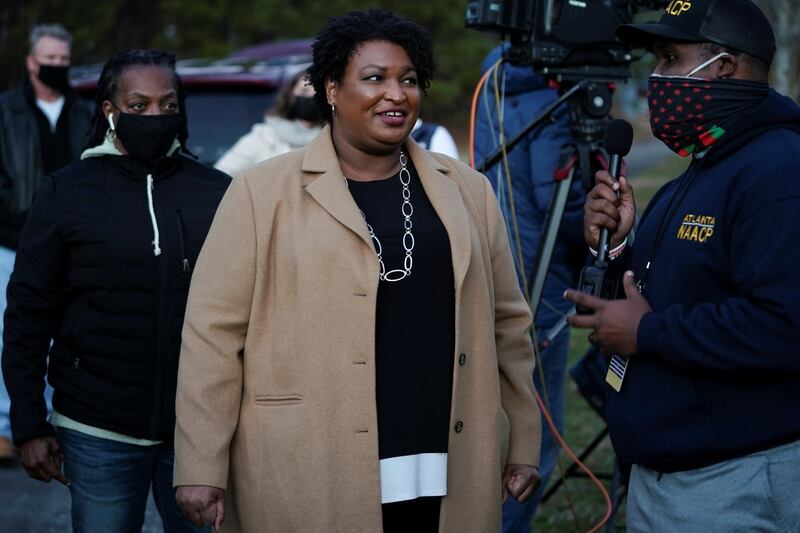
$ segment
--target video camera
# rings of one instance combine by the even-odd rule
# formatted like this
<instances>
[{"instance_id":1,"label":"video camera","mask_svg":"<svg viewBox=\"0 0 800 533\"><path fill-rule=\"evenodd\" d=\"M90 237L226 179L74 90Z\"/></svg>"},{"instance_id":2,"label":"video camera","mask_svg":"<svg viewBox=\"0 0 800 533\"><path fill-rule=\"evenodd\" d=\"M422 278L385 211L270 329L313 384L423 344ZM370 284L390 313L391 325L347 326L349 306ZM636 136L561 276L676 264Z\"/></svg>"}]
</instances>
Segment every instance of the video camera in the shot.
<instances>
[{"instance_id":1,"label":"video camera","mask_svg":"<svg viewBox=\"0 0 800 533\"><path fill-rule=\"evenodd\" d=\"M668 0L468 0L465 20L467 28L509 37L510 43L504 54L506 61L515 65L530 65L538 72L561 81L577 81L589 79L600 81L624 81L630 77L630 65L633 60L630 47L618 41L613 33L618 25L632 22L635 13L641 9L657 9L667 5Z\"/></svg>"},{"instance_id":2,"label":"video camera","mask_svg":"<svg viewBox=\"0 0 800 533\"><path fill-rule=\"evenodd\" d=\"M638 10L666 8L670 0L467 0L466 27L480 31L497 34L509 41L503 48L503 61L516 66L529 66L537 73L556 82L559 96L536 116L476 164L475 168L482 172L492 168L524 139L533 132L549 124L556 110L567 103L572 144L562 148L561 161L535 256L536 260L530 280L529 300L534 316L541 300L544 284L573 178L581 179L587 192L593 185L595 172L613 161L606 150L604 136L609 120L616 83L630 78L630 66L634 59L631 48L616 39L615 30L619 25L632 22ZM616 294L618 281L605 276L605 258L601 266L584 276L580 286L583 290L606 296Z\"/></svg>"}]
</instances>

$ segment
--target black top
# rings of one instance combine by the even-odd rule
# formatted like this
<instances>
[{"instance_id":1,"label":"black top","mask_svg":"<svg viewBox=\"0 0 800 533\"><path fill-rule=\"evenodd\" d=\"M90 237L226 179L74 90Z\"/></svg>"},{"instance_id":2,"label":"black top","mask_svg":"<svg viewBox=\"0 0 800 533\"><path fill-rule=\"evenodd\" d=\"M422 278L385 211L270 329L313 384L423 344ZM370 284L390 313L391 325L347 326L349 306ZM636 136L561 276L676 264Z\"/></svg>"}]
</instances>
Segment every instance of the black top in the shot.
<instances>
[{"instance_id":1,"label":"black top","mask_svg":"<svg viewBox=\"0 0 800 533\"><path fill-rule=\"evenodd\" d=\"M445 229L429 201L413 166L409 161L413 232L414 240L412 274L399 282L381 281L378 289L376 328L376 378L379 443L380 459L423 453L442 453L447 451L454 357L455 308L454 281L449 239ZM405 254L402 242L404 227L402 188L398 173L387 179L369 182L348 181L351 193L380 241L387 271L402 267Z\"/></svg>"},{"instance_id":2,"label":"black top","mask_svg":"<svg viewBox=\"0 0 800 533\"><path fill-rule=\"evenodd\" d=\"M69 116L63 108L53 129L48 118L37 105L33 102L33 110L38 127L42 161L43 173L49 174L69 164L73 159L69 142Z\"/></svg>"}]
</instances>

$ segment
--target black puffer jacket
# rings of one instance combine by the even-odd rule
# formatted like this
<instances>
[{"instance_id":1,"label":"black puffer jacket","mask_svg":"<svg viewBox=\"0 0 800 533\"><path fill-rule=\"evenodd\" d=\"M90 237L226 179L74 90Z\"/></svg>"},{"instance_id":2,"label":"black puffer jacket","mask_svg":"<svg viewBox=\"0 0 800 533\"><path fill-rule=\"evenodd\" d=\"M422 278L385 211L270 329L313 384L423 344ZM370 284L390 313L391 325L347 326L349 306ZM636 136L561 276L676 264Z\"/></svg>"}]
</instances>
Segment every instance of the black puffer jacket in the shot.
<instances>
[{"instance_id":1,"label":"black puffer jacket","mask_svg":"<svg viewBox=\"0 0 800 533\"><path fill-rule=\"evenodd\" d=\"M2 361L4 378L12 400L11 421L15 444L54 431L47 421L43 393L46 355L51 338L48 378L55 390L54 409L78 422L136 437L171 441L174 427L174 400L183 319L191 272L230 177L182 156L165 157L155 168L129 156L105 156L81 160L46 178L43 188L38 192L22 234L14 271L9 284ZM152 210L148 198L148 174L153 177ZM155 224L158 230L160 255L155 255Z\"/></svg>"}]
</instances>

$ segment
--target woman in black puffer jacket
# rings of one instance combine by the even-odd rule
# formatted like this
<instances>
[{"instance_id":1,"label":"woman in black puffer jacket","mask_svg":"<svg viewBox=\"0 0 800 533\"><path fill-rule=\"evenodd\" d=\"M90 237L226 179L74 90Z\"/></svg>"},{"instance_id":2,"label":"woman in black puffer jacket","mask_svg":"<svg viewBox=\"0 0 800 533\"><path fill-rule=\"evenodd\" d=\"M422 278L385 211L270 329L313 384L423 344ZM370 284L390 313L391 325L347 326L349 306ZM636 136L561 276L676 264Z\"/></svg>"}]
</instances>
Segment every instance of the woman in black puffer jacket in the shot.
<instances>
[{"instance_id":1,"label":"woman in black puffer jacket","mask_svg":"<svg viewBox=\"0 0 800 533\"><path fill-rule=\"evenodd\" d=\"M181 154L187 135L183 90L172 55L152 50L128 50L116 53L104 67L99 83L93 130L82 160L48 177L36 197L23 233L9 288L4 337L3 372L12 402L12 433L30 477L46 481L55 479L71 486L73 531L140 531L150 486L167 531L193 531L175 504L172 488L174 402L182 323L192 268L230 178ZM54 389L53 414L48 421L43 395L45 370Z\"/></svg>"}]
</instances>

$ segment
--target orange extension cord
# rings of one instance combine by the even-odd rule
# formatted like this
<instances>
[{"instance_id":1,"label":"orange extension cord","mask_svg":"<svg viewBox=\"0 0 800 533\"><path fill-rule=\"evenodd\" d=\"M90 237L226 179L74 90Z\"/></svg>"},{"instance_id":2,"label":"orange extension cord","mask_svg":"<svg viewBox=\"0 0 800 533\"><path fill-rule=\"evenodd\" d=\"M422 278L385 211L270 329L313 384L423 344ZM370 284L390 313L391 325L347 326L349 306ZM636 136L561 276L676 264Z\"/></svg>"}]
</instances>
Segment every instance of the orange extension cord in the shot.
<instances>
[{"instance_id":1,"label":"orange extension cord","mask_svg":"<svg viewBox=\"0 0 800 533\"><path fill-rule=\"evenodd\" d=\"M580 469L586 473L589 478L593 481L603 495L606 505L606 514L600 522L587 531L587 533L594 533L598 531L607 523L611 516L613 508L610 496L604 485L586 465L582 463L560 434L553 421L550 414L537 390L535 393L537 403L550 428L553 435L568 456Z\"/></svg>"},{"instance_id":2,"label":"orange extension cord","mask_svg":"<svg viewBox=\"0 0 800 533\"><path fill-rule=\"evenodd\" d=\"M566 454L594 483L602 494L606 503L606 513L602 520L585 533L594 533L600 530L609 520L613 511L610 495L602 483L595 475L578 457L561 435L553 421L548 409L539 392L535 390L535 397L538 405L554 437ZM475 169L475 127L477 112L477 104L481 90L489 77L502 61L501 58L482 75L474 91L471 105L469 133L469 148L470 166ZM534 346L537 346L532 329L531 334ZM538 350L535 347L538 359Z\"/></svg>"},{"instance_id":3,"label":"orange extension cord","mask_svg":"<svg viewBox=\"0 0 800 533\"><path fill-rule=\"evenodd\" d=\"M477 104L479 95L482 87L492 72L502 60L499 60L482 75L474 92L471 104L469 134L469 148L470 166L475 169L474 148L475 121L477 114Z\"/></svg>"}]
</instances>

